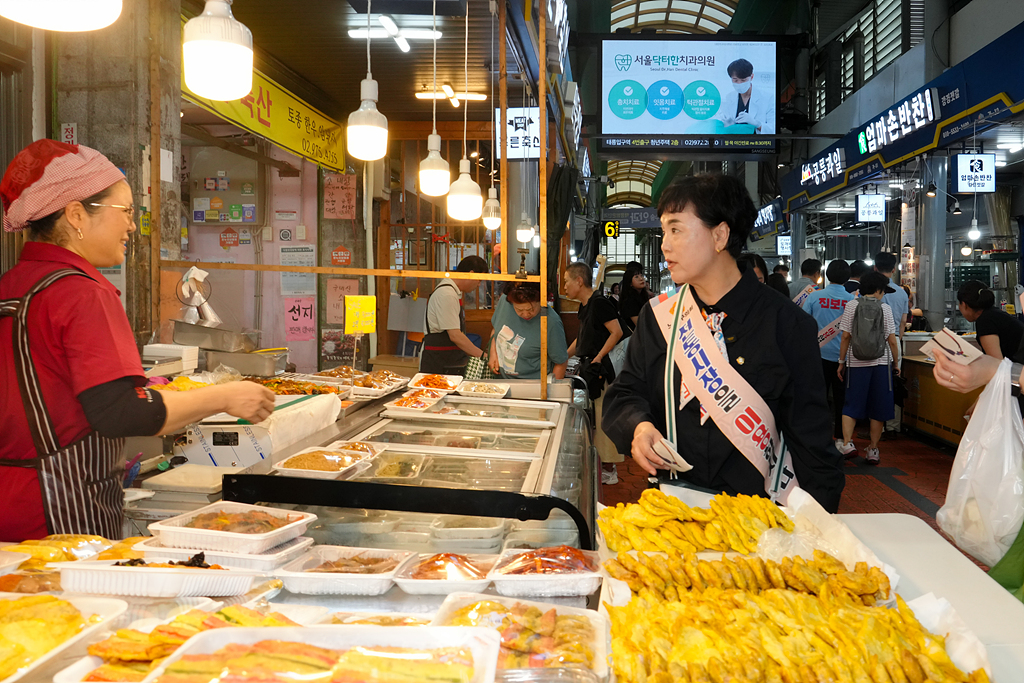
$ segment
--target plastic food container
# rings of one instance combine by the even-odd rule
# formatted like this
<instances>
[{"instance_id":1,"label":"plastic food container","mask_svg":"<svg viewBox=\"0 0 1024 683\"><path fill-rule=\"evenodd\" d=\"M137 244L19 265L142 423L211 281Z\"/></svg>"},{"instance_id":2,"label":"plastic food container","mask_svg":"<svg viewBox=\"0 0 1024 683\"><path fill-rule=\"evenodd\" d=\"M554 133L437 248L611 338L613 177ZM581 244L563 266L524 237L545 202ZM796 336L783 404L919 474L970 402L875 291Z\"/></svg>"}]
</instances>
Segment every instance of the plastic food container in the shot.
<instances>
[{"instance_id":1,"label":"plastic food container","mask_svg":"<svg viewBox=\"0 0 1024 683\"><path fill-rule=\"evenodd\" d=\"M496 555L500 553L502 546L502 536L489 539L445 539L431 538L430 545L435 552L449 552L461 554L491 554Z\"/></svg>"},{"instance_id":2,"label":"plastic food container","mask_svg":"<svg viewBox=\"0 0 1024 683\"><path fill-rule=\"evenodd\" d=\"M78 634L62 643L19 671L4 679L2 683L13 683L41 668L64 652L76 647L81 643L91 641L99 631L110 628L111 624L127 610L128 606L125 601L111 598L83 596L57 596L75 607L87 621L96 618L96 623L87 624ZM28 595L12 593L0 593L0 601L13 600L28 597Z\"/></svg>"},{"instance_id":3,"label":"plastic food container","mask_svg":"<svg viewBox=\"0 0 1024 683\"><path fill-rule=\"evenodd\" d=\"M489 554L475 554L461 555L466 559L483 574L484 578L479 579L465 578L441 579L417 579L412 576L418 564L434 556L430 554L420 554L414 559L406 563L396 575L394 580L404 592L409 594L446 595L456 591L480 591L486 588L491 581L485 576L497 559L497 555Z\"/></svg>"},{"instance_id":4,"label":"plastic food container","mask_svg":"<svg viewBox=\"0 0 1024 683\"><path fill-rule=\"evenodd\" d=\"M316 626L300 629L284 627L215 629L198 634L189 640L144 679L144 683L151 683L164 674L167 668L186 655L201 655L212 654L230 645L250 645L266 640L295 642L342 651L356 647L371 648L376 646L424 649L451 647L464 647L471 651L474 662L474 674L468 683L492 683L495 674L499 648L499 638L496 631L480 628L440 628L431 626L397 627L354 625L334 625L330 626Z\"/></svg>"},{"instance_id":5,"label":"plastic food container","mask_svg":"<svg viewBox=\"0 0 1024 683\"><path fill-rule=\"evenodd\" d=\"M431 533L434 538L441 539L495 539L503 536L506 530L506 522L503 518L481 517L469 517L449 515L438 517L431 525Z\"/></svg>"},{"instance_id":6,"label":"plastic food container","mask_svg":"<svg viewBox=\"0 0 1024 683\"><path fill-rule=\"evenodd\" d=\"M392 612L383 613L337 613L332 616L329 623L348 625L358 624L363 625L392 627L399 626L429 626L434 614L427 614Z\"/></svg>"},{"instance_id":7,"label":"plastic food container","mask_svg":"<svg viewBox=\"0 0 1024 683\"><path fill-rule=\"evenodd\" d=\"M153 535L158 537L161 545L172 547L249 554L258 554L286 542L303 534L308 526L318 518L314 514L233 502L217 502L199 509L158 522L151 523L148 528ZM287 524L275 530L256 534L190 528L183 526L201 514L218 511L237 513L259 511L287 520Z\"/></svg>"},{"instance_id":8,"label":"plastic food container","mask_svg":"<svg viewBox=\"0 0 1024 683\"><path fill-rule=\"evenodd\" d=\"M462 382L456 390L458 394L465 396L491 398L502 398L508 395L511 385L507 384L466 380ZM494 390L488 391L480 387L492 387Z\"/></svg>"},{"instance_id":9,"label":"plastic food container","mask_svg":"<svg viewBox=\"0 0 1024 683\"><path fill-rule=\"evenodd\" d=\"M356 385L352 385L352 391L351 395L354 397L363 397L378 398L398 390L407 385L408 380L404 378L388 383L385 387L379 388L369 388Z\"/></svg>"},{"instance_id":10,"label":"plastic food container","mask_svg":"<svg viewBox=\"0 0 1024 683\"><path fill-rule=\"evenodd\" d=\"M522 549L534 549L561 545L578 546L578 530L574 529L526 529L512 531L506 535L503 550Z\"/></svg>"},{"instance_id":11,"label":"plastic food container","mask_svg":"<svg viewBox=\"0 0 1024 683\"><path fill-rule=\"evenodd\" d=\"M498 559L488 576L499 594L504 596L524 597L586 596L595 592L601 586L601 576L599 570L600 563L596 552L580 551L591 561L595 571L585 571L533 574L518 574L510 575L502 573L502 568L518 556L534 550L528 549L506 550Z\"/></svg>"},{"instance_id":12,"label":"plastic food container","mask_svg":"<svg viewBox=\"0 0 1024 683\"><path fill-rule=\"evenodd\" d=\"M593 649L593 661L591 669L600 680L606 680L609 674L608 655L610 651L610 625L606 616L594 610L556 605L548 603L532 602L506 597L478 593L460 592L451 594L445 599L431 623L435 626L446 626L451 623L455 612L468 605L483 601L495 602L510 608L517 606L537 607L543 613L554 609L559 617L569 615L587 619L593 628L593 641L587 644ZM500 615L495 614L493 621L489 626L497 631L500 626Z\"/></svg>"},{"instance_id":13,"label":"plastic food container","mask_svg":"<svg viewBox=\"0 0 1024 683\"><path fill-rule=\"evenodd\" d=\"M300 537L258 554L250 554L204 551L207 563L263 572L270 572L295 559L306 551L315 542L312 538ZM155 558L168 558L176 560L186 560L198 552L197 550L166 547L160 544L157 538L150 538L133 546L133 550L142 552L144 559L151 560Z\"/></svg>"},{"instance_id":14,"label":"plastic food container","mask_svg":"<svg viewBox=\"0 0 1024 683\"><path fill-rule=\"evenodd\" d=\"M120 595L132 597L172 598L177 597L225 597L245 594L251 587L254 580L262 572L240 569L225 569L221 570L179 567L173 568L125 567L112 566L117 560L62 563L59 567L62 588L65 592L104 595ZM154 562L170 558L153 558Z\"/></svg>"},{"instance_id":15,"label":"plastic food container","mask_svg":"<svg viewBox=\"0 0 1024 683\"><path fill-rule=\"evenodd\" d=\"M411 454L392 452L379 456L374 459L371 469L360 477L364 479L373 479L379 482L390 483L404 483L418 478L429 458L421 454Z\"/></svg>"},{"instance_id":16,"label":"plastic food container","mask_svg":"<svg viewBox=\"0 0 1024 683\"><path fill-rule=\"evenodd\" d=\"M364 441L342 441L333 442L324 448L327 450L334 450L343 451L347 453L358 453L366 455L369 458L373 458L388 449L387 444Z\"/></svg>"},{"instance_id":17,"label":"plastic food container","mask_svg":"<svg viewBox=\"0 0 1024 683\"><path fill-rule=\"evenodd\" d=\"M447 395L447 392L443 390L431 389L410 389L402 394L403 397L417 396L431 400L443 398Z\"/></svg>"},{"instance_id":18,"label":"plastic food container","mask_svg":"<svg viewBox=\"0 0 1024 683\"><path fill-rule=\"evenodd\" d=\"M364 533L373 534L386 533L395 529L399 522L399 517L385 511L359 509L341 512L330 518L323 518L323 527L333 533Z\"/></svg>"},{"instance_id":19,"label":"plastic food container","mask_svg":"<svg viewBox=\"0 0 1024 683\"><path fill-rule=\"evenodd\" d=\"M455 375L439 375L448 381L448 387L425 386L421 385L421 381L431 373L418 373L410 379L408 386L415 389L423 388L424 389L435 389L449 393L454 392L463 381L463 376Z\"/></svg>"},{"instance_id":20,"label":"plastic food container","mask_svg":"<svg viewBox=\"0 0 1024 683\"><path fill-rule=\"evenodd\" d=\"M335 480L348 478L356 474L358 465L374 456L363 452L345 451L328 448L309 448L301 451L274 466L274 470L285 476L292 476L305 478ZM296 463L304 454L321 452L329 459L337 458L339 465L339 470L326 470L308 469L290 466L289 463Z\"/></svg>"},{"instance_id":21,"label":"plastic food container","mask_svg":"<svg viewBox=\"0 0 1024 683\"><path fill-rule=\"evenodd\" d=\"M14 570L22 563L32 558L32 556L26 553L8 551L0 550L0 574L6 573L10 570Z\"/></svg>"},{"instance_id":22,"label":"plastic food container","mask_svg":"<svg viewBox=\"0 0 1024 683\"><path fill-rule=\"evenodd\" d=\"M410 560L416 555L411 552L352 547L330 546L316 546L299 559L295 560L273 574L283 580L286 589L293 593L312 595L356 595L373 596L385 594L392 586L395 574ZM373 558L391 558L398 562L395 568L387 572L372 574L340 573L313 573L308 571L326 562L358 556Z\"/></svg>"},{"instance_id":23,"label":"plastic food container","mask_svg":"<svg viewBox=\"0 0 1024 683\"><path fill-rule=\"evenodd\" d=\"M402 397L386 403L385 402L384 407L387 411L420 413L429 409L442 399L437 399L421 398L413 399L410 397Z\"/></svg>"}]
</instances>

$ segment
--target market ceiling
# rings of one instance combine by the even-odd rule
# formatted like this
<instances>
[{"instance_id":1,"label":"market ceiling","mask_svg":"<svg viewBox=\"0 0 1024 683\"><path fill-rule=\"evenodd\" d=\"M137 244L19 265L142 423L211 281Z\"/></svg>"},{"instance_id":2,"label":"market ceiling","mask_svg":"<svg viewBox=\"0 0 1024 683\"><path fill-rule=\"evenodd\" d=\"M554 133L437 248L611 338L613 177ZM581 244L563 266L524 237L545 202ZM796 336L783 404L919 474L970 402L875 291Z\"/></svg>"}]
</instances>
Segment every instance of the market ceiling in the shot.
<instances>
[{"instance_id":1,"label":"market ceiling","mask_svg":"<svg viewBox=\"0 0 1024 683\"><path fill-rule=\"evenodd\" d=\"M280 75L276 78L306 100L341 121L359 105L359 84L366 74L366 39L349 37L349 30L367 28L367 17L345 0L241 0L231 5L234 16L252 31L259 69L261 56L270 58L264 60L314 87L305 93ZM437 30L443 33L437 45L437 85L449 84L456 93L464 92L464 16L440 16L441 11L462 11L469 2L469 92L487 94L487 102L469 102L469 119L488 120L492 111L489 67L493 58L496 72L498 47L491 48L491 17L488 0L438 0ZM416 99L415 93L432 91L432 48L430 39L409 39L410 52L403 52L394 38L386 37L372 39L372 72L380 85L379 110L392 121L431 119L431 100ZM399 29L431 29L430 1L424 0L405 0L401 2L374 2L371 29L384 29L379 20L383 10L410 9L426 13L410 14L387 12ZM461 120L464 109L453 107L448 100L438 100L438 120ZM498 40L498 20L494 19L494 36ZM366 2L352 1L365 9ZM509 55L510 70L516 69ZM322 101L313 101L318 93Z\"/></svg>"}]
</instances>

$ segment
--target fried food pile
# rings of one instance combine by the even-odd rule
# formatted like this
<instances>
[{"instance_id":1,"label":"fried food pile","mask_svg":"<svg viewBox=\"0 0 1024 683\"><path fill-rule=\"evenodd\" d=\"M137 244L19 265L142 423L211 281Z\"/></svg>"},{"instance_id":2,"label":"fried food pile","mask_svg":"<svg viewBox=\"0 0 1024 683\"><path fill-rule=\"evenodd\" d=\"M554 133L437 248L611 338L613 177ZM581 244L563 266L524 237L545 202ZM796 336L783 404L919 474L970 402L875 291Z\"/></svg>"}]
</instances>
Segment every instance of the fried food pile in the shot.
<instances>
[{"instance_id":1,"label":"fried food pile","mask_svg":"<svg viewBox=\"0 0 1024 683\"><path fill-rule=\"evenodd\" d=\"M340 472L369 457L366 453L353 451L347 452L329 450L317 450L295 455L280 463L280 467L286 469L312 470L330 472Z\"/></svg>"},{"instance_id":2,"label":"fried food pile","mask_svg":"<svg viewBox=\"0 0 1024 683\"><path fill-rule=\"evenodd\" d=\"M459 385L443 375L437 374L427 374L420 378L413 384L409 385L415 388L450 390L455 390Z\"/></svg>"},{"instance_id":3,"label":"fried food pile","mask_svg":"<svg viewBox=\"0 0 1024 683\"><path fill-rule=\"evenodd\" d=\"M70 603L52 596L39 596L0 600L0 681L12 675L79 633L88 623L77 608Z\"/></svg>"},{"instance_id":4,"label":"fried food pile","mask_svg":"<svg viewBox=\"0 0 1024 683\"><path fill-rule=\"evenodd\" d=\"M148 634L132 629L120 629L111 637L89 646L88 653L103 659L104 664L91 672L84 681L125 682L141 681L164 658L170 655L192 636L203 631L216 628L247 627L301 626L276 611L265 614L235 604L215 612L192 610L180 615L170 622L156 627Z\"/></svg>"},{"instance_id":5,"label":"fried food pile","mask_svg":"<svg viewBox=\"0 0 1024 683\"><path fill-rule=\"evenodd\" d=\"M474 674L473 654L468 648L446 647L429 649L375 646L352 647L344 652L296 642L266 640L251 645L235 644L229 645L210 655L186 655L170 665L156 683L204 683L208 681L303 681L307 683L350 683L360 681L377 681L381 683L414 683L418 681L430 681L438 683L470 683Z\"/></svg>"},{"instance_id":6,"label":"fried food pile","mask_svg":"<svg viewBox=\"0 0 1024 683\"><path fill-rule=\"evenodd\" d=\"M365 375L366 373L355 369L350 366L343 365L316 373L314 373L318 376L348 379Z\"/></svg>"},{"instance_id":7,"label":"fried food pile","mask_svg":"<svg viewBox=\"0 0 1024 683\"><path fill-rule=\"evenodd\" d=\"M430 624L431 618L412 615L379 614L375 615L356 615L341 613L337 613L332 616L331 624L351 624L382 626L426 626Z\"/></svg>"},{"instance_id":8,"label":"fried food pile","mask_svg":"<svg viewBox=\"0 0 1024 683\"><path fill-rule=\"evenodd\" d=\"M210 384L196 381L184 376L177 376L170 382L166 384L155 384L150 386L151 389L159 391L187 391L210 386Z\"/></svg>"},{"instance_id":9,"label":"fried food pile","mask_svg":"<svg viewBox=\"0 0 1024 683\"><path fill-rule=\"evenodd\" d=\"M808 564L802 557L784 557L780 563L755 557L737 557L711 561L699 560L692 553L681 557L677 553L650 555L638 550L636 559L627 553L619 553L618 557L605 561L604 566L612 577L626 582L633 593L649 600L675 600L688 591L702 593L707 591L739 589L755 594L771 589L787 589L819 596L826 591L851 602L872 606L889 598L890 584L888 577L878 568L859 561L852 572L838 559L819 550L814 550L813 560Z\"/></svg>"},{"instance_id":10,"label":"fried food pile","mask_svg":"<svg viewBox=\"0 0 1024 683\"><path fill-rule=\"evenodd\" d=\"M321 564L305 571L312 573L324 573L369 574L377 574L388 573L398 567L399 559L395 556L376 557L364 556L360 553L354 556L325 561Z\"/></svg>"},{"instance_id":11,"label":"fried food pile","mask_svg":"<svg viewBox=\"0 0 1024 683\"><path fill-rule=\"evenodd\" d=\"M538 607L517 602L510 606L495 600L482 600L465 606L452 613L443 626L480 626L498 630L501 635L501 647L498 663L498 669L529 668L593 667L595 655L595 634L592 622L584 616L561 613L554 606L543 612Z\"/></svg>"},{"instance_id":12,"label":"fried food pile","mask_svg":"<svg viewBox=\"0 0 1024 683\"><path fill-rule=\"evenodd\" d=\"M188 521L182 526L189 528L237 533L254 534L266 533L283 527L296 520L289 516L279 517L260 510L250 510L245 512L233 513L222 511L216 511L200 514Z\"/></svg>"},{"instance_id":13,"label":"fried food pile","mask_svg":"<svg viewBox=\"0 0 1024 683\"><path fill-rule=\"evenodd\" d=\"M244 380L263 385L278 395L305 395L338 394L346 392L345 386L330 385L287 379L277 379L271 378L267 379L247 376Z\"/></svg>"},{"instance_id":14,"label":"fried food pile","mask_svg":"<svg viewBox=\"0 0 1024 683\"><path fill-rule=\"evenodd\" d=\"M3 547L5 551L29 554L32 558L20 564L19 569L28 569L39 568L48 563L75 561L94 557L98 554L112 548L116 544L108 539L96 535L56 534L39 539L27 540L19 544Z\"/></svg>"},{"instance_id":15,"label":"fried food pile","mask_svg":"<svg viewBox=\"0 0 1024 683\"><path fill-rule=\"evenodd\" d=\"M476 580L485 578L487 571L478 567L466 556L453 553L439 553L417 562L410 571L410 578L421 580Z\"/></svg>"},{"instance_id":16,"label":"fried food pile","mask_svg":"<svg viewBox=\"0 0 1024 683\"><path fill-rule=\"evenodd\" d=\"M725 552L731 550L746 554L755 552L760 534L770 528L781 528L790 533L793 529L793 523L780 508L767 498L743 495L731 496L720 494L711 499L709 509L691 507L679 500L656 489L648 489L641 495L639 503L605 508L600 513L598 523L610 550L617 552L635 550L690 553L708 550Z\"/></svg>"},{"instance_id":17,"label":"fried food pile","mask_svg":"<svg viewBox=\"0 0 1024 683\"><path fill-rule=\"evenodd\" d=\"M827 583L818 596L787 589L772 588L756 593L748 590L709 588L703 592L681 590L677 600L667 601L637 597L624 607L606 606L611 619L613 664L618 681L625 683L705 683L724 681L778 683L818 683L824 681L840 683L985 683L989 680L981 668L968 676L954 665L945 650L944 639L925 630L903 600L897 596L897 608L870 606L831 591Z\"/></svg>"}]
</instances>

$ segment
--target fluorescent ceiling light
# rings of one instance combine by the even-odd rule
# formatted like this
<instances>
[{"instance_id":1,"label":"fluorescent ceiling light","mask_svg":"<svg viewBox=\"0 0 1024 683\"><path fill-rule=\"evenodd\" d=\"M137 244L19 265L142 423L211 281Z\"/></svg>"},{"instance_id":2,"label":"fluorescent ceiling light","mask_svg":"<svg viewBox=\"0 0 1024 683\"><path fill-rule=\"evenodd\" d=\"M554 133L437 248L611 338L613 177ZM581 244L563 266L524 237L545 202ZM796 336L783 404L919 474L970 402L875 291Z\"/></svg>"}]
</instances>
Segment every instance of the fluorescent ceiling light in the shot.
<instances>
[{"instance_id":1,"label":"fluorescent ceiling light","mask_svg":"<svg viewBox=\"0 0 1024 683\"><path fill-rule=\"evenodd\" d=\"M427 100L436 99L449 99L453 107L460 107L460 100L475 101L487 101L487 95L478 93L465 92L461 93L456 93L450 85L446 83L441 85L442 92L435 91L434 93L425 91L415 93L415 98Z\"/></svg>"},{"instance_id":2,"label":"fluorescent ceiling light","mask_svg":"<svg viewBox=\"0 0 1024 683\"><path fill-rule=\"evenodd\" d=\"M1005 167L1008 163L1004 161L998 161L998 159L995 163L996 167Z\"/></svg>"},{"instance_id":3,"label":"fluorescent ceiling light","mask_svg":"<svg viewBox=\"0 0 1024 683\"><path fill-rule=\"evenodd\" d=\"M405 37L400 36L396 36L395 39L396 44L398 45L402 52L409 52L411 48L408 42Z\"/></svg>"},{"instance_id":4,"label":"fluorescent ceiling light","mask_svg":"<svg viewBox=\"0 0 1024 683\"><path fill-rule=\"evenodd\" d=\"M454 91L449 84L443 84L441 87L446 97L451 98L455 97Z\"/></svg>"},{"instance_id":5,"label":"fluorescent ceiling light","mask_svg":"<svg viewBox=\"0 0 1024 683\"><path fill-rule=\"evenodd\" d=\"M390 36L397 36L399 33L399 29L397 25L391 17L386 15L380 15L378 18L379 23L382 25Z\"/></svg>"},{"instance_id":6,"label":"fluorescent ceiling light","mask_svg":"<svg viewBox=\"0 0 1024 683\"><path fill-rule=\"evenodd\" d=\"M399 29L399 35L405 38L416 40L428 40L432 39L437 40L442 37L442 32L429 29Z\"/></svg>"},{"instance_id":7,"label":"fluorescent ceiling light","mask_svg":"<svg viewBox=\"0 0 1024 683\"><path fill-rule=\"evenodd\" d=\"M387 38L389 34L384 28L373 28L368 30L367 28L361 28L359 29L350 29L347 34L352 38L365 40L369 34L370 39L373 39Z\"/></svg>"}]
</instances>

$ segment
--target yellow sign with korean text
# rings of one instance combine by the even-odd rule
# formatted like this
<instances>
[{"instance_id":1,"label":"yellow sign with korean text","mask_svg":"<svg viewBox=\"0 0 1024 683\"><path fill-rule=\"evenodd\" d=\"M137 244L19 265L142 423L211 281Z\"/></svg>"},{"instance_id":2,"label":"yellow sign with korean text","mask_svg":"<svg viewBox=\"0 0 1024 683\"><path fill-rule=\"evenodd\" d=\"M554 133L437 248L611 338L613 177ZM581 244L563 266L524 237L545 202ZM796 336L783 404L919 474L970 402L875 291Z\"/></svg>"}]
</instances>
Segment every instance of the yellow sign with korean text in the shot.
<instances>
[{"instance_id":1,"label":"yellow sign with korean text","mask_svg":"<svg viewBox=\"0 0 1024 683\"><path fill-rule=\"evenodd\" d=\"M254 69L252 90L245 98L229 101L218 101L206 99L192 93L186 86L182 69L181 89L183 97L203 108L296 154L324 167L341 173L345 173L344 129L342 125L296 97L283 87Z\"/></svg>"},{"instance_id":2,"label":"yellow sign with korean text","mask_svg":"<svg viewBox=\"0 0 1024 683\"><path fill-rule=\"evenodd\" d=\"M376 297L365 295L348 295L344 297L345 303L345 334L360 334L376 332Z\"/></svg>"}]
</instances>

